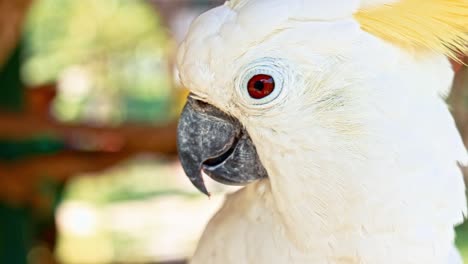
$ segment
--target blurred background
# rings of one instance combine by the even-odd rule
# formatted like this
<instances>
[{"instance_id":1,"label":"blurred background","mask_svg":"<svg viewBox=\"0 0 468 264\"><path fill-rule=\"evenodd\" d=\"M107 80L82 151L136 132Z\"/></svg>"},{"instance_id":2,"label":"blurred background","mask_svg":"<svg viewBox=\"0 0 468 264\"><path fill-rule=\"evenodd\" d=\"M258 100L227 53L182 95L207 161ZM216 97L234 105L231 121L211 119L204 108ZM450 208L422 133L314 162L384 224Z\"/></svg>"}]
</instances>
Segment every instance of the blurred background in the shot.
<instances>
[{"instance_id":1,"label":"blurred background","mask_svg":"<svg viewBox=\"0 0 468 264\"><path fill-rule=\"evenodd\" d=\"M210 182L210 189L214 194L210 200L199 194L186 178L177 160L175 142L177 118L188 92L177 84L174 62L176 48L185 35L192 20L202 12L224 1L216 0L0 0L0 264L107 263L182 263L192 254L198 238L208 220L221 204L224 192L233 190ZM457 74L452 94L448 100L464 138L468 142L468 69L460 63L452 63ZM457 243L468 262L468 227L461 226L458 230Z\"/></svg>"}]
</instances>

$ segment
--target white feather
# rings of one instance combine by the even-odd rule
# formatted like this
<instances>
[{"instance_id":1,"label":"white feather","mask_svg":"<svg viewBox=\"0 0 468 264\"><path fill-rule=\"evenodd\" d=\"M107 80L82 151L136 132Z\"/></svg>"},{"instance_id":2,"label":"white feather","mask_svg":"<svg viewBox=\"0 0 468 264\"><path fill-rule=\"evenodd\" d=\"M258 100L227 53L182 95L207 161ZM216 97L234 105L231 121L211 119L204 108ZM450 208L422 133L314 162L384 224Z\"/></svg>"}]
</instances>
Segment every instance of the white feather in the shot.
<instances>
[{"instance_id":1,"label":"white feather","mask_svg":"<svg viewBox=\"0 0 468 264\"><path fill-rule=\"evenodd\" d=\"M467 154L448 109L440 94L446 94L453 76L449 63L443 56L435 55L418 58L364 32L352 18L355 5L350 3L336 12L328 13L325 1L258 1L232 1L201 16L194 24L179 53L178 62L182 82L198 96L239 119L247 129L269 174L269 179L255 183L228 197L224 206L207 227L191 263L198 264L229 264L248 263L271 264L287 263L388 264L459 264L459 258L453 249L454 226L462 222L466 207L463 178L456 162L467 162ZM274 58L281 62L282 73L288 81L283 88L285 93L280 100L262 109L239 100L243 88L236 81L249 64L263 59L266 65ZM327 11L323 13L311 12L308 18L300 10L308 10L314 5Z\"/></svg>"}]
</instances>

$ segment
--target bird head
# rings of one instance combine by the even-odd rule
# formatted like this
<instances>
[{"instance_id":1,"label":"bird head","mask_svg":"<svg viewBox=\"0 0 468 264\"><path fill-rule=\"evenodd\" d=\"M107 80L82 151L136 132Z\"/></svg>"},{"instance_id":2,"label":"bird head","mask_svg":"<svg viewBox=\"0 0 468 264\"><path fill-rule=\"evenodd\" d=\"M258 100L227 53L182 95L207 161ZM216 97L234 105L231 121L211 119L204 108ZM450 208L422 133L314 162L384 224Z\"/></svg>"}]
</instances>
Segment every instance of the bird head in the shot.
<instances>
[{"instance_id":1,"label":"bird head","mask_svg":"<svg viewBox=\"0 0 468 264\"><path fill-rule=\"evenodd\" d=\"M424 19L424 10L420 11L421 23L437 23L422 33L415 24L415 33L406 27L400 27L407 19L403 10L410 8L422 0L382 1L334 0L327 1L309 0L238 0L228 2L201 15L193 24L178 53L178 65L180 80L191 92L180 119L178 130L178 145L181 162L192 183L201 191L208 194L201 172L222 183L244 185L267 178L274 183L280 177L288 177L287 172L282 172L278 163L303 164L304 170L315 172L321 168L338 168L344 171L351 169L362 159L384 155L394 159L392 146L397 143L394 135L400 135L412 126L407 122L418 113L412 113L410 99L419 96L439 93L450 86L451 72L445 59L438 52L451 56L461 36L467 37L457 31L443 41L433 35L442 27L440 20ZM432 73L436 75L431 81L424 77ZM461 15L468 14L466 6Z\"/></svg>"}]
</instances>

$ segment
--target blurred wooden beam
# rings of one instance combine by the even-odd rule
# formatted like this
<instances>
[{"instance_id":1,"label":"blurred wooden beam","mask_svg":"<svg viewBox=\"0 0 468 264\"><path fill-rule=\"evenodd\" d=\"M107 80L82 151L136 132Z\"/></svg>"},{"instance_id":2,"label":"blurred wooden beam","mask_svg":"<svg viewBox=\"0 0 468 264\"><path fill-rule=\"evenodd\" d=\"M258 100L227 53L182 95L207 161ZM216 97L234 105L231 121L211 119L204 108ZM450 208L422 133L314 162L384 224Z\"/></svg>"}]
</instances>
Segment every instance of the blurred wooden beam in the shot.
<instances>
[{"instance_id":1,"label":"blurred wooden beam","mask_svg":"<svg viewBox=\"0 0 468 264\"><path fill-rule=\"evenodd\" d=\"M73 177L80 174L85 173L101 171L113 166L139 152L100 153L87 153L71 151L51 155L37 156L16 162L5 163L7 162L0 163L0 200L6 201L17 204L22 204L34 202L39 195L37 187L42 179L51 179L58 182L64 182Z\"/></svg>"},{"instance_id":2,"label":"blurred wooden beam","mask_svg":"<svg viewBox=\"0 0 468 264\"><path fill-rule=\"evenodd\" d=\"M64 182L78 174L101 171L111 167L135 155L147 153L175 156L176 152L176 123L159 126L129 124L116 127L96 127L81 125L62 124L52 120L35 116L31 114L0 113L0 138L11 140L26 140L39 135L51 135L64 140L68 150L55 154L30 157L13 162L9 161L0 161L0 200L21 204L34 202L38 196L37 187L40 180L46 178L50 178L56 181Z\"/></svg>"},{"instance_id":3,"label":"blurred wooden beam","mask_svg":"<svg viewBox=\"0 0 468 264\"><path fill-rule=\"evenodd\" d=\"M102 171L134 156L147 153L155 154L160 153L164 149L168 150L165 154L174 153L175 149L170 145L175 145L175 140L172 139L172 135L164 135L160 133L157 141L150 139L149 141L139 138L143 143L132 144L117 152L94 152L72 151L66 151L55 154L36 156L13 162L0 162L0 200L18 204L31 203L40 195L37 192L37 187L41 180L45 178L51 179L58 182L64 182L71 178L81 174ZM173 130L169 127L163 130L168 132ZM154 132L158 134L155 130L149 130L148 133Z\"/></svg>"},{"instance_id":4,"label":"blurred wooden beam","mask_svg":"<svg viewBox=\"0 0 468 264\"><path fill-rule=\"evenodd\" d=\"M0 68L5 62L9 55L17 44L21 36L23 23L25 19L28 10L33 0L0 0Z\"/></svg>"},{"instance_id":5,"label":"blurred wooden beam","mask_svg":"<svg viewBox=\"0 0 468 264\"><path fill-rule=\"evenodd\" d=\"M104 145L112 144L127 151L148 151L171 155L176 154L176 124L170 124L157 126L145 125L129 124L116 127L95 127L84 125L65 124L38 118L30 114L26 114L4 113L0 112L0 138L14 140L22 140L43 135L51 135L63 138L71 147L79 148L80 142L94 142L98 141ZM109 149L109 151L119 151L119 149Z\"/></svg>"}]
</instances>

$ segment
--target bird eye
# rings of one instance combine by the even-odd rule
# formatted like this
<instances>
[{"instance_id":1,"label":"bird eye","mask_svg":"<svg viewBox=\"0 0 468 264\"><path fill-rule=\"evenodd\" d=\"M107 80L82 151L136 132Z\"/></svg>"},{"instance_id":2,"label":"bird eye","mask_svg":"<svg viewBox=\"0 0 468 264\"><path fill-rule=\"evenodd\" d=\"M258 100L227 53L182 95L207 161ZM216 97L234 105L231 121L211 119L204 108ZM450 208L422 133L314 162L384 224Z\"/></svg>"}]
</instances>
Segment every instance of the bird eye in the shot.
<instances>
[{"instance_id":1,"label":"bird eye","mask_svg":"<svg viewBox=\"0 0 468 264\"><path fill-rule=\"evenodd\" d=\"M289 69L284 60L266 57L258 59L242 67L235 80L235 86L242 103L249 108L264 109L271 107L286 96L285 85L289 80L289 76L287 73Z\"/></svg>"},{"instance_id":2,"label":"bird eye","mask_svg":"<svg viewBox=\"0 0 468 264\"><path fill-rule=\"evenodd\" d=\"M269 75L265 74L256 74L258 75L254 75L248 82L247 85L247 89L250 96L251 97L255 99L261 99L266 97L269 95L274 91L275 87L275 81L273 77Z\"/></svg>"}]
</instances>

